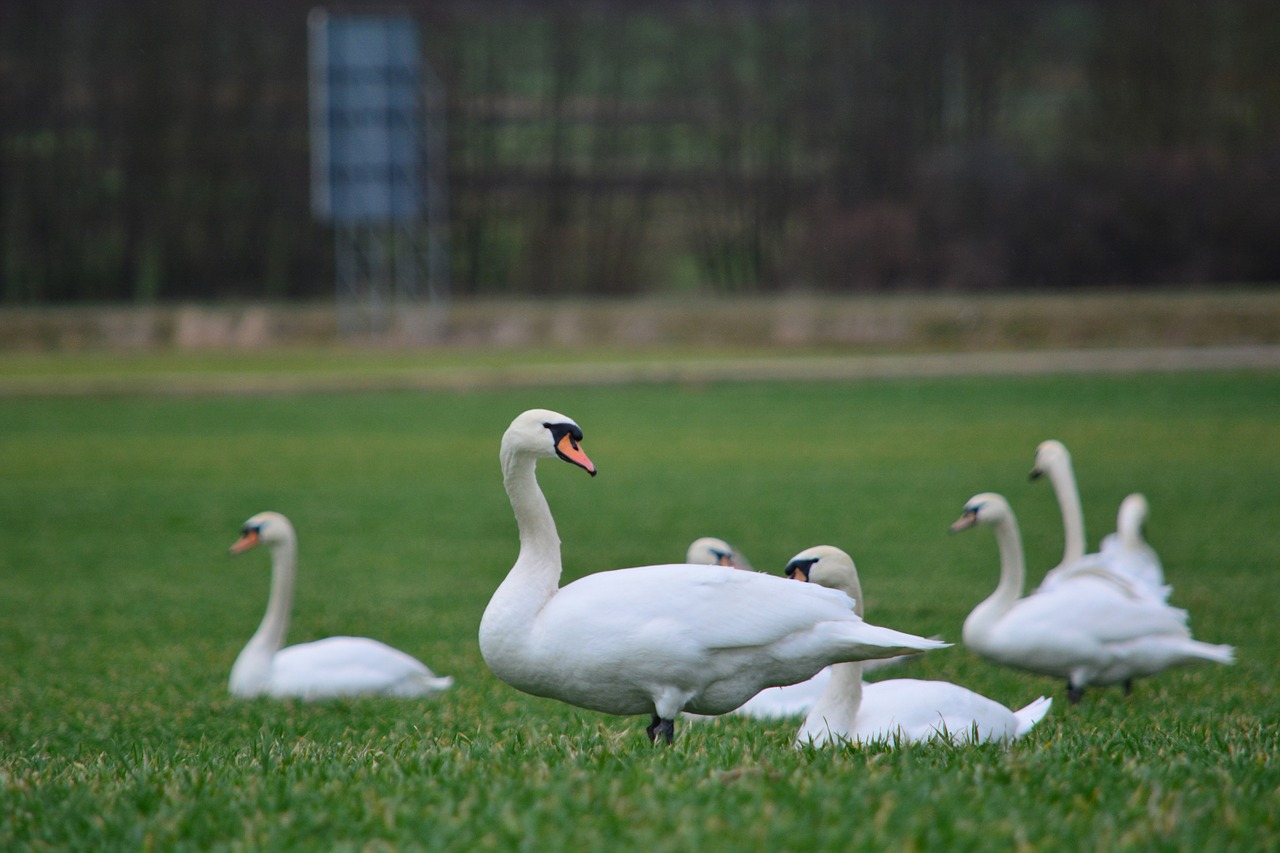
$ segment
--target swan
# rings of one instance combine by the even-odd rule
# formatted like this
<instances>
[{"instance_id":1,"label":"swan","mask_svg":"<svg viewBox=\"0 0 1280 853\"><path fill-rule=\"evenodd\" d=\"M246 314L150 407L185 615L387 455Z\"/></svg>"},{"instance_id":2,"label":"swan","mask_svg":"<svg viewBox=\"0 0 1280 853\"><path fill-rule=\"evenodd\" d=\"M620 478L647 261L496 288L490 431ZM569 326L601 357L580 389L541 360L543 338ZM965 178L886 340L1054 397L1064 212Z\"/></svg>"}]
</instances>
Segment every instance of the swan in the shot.
<instances>
[{"instance_id":1,"label":"swan","mask_svg":"<svg viewBox=\"0 0 1280 853\"><path fill-rule=\"evenodd\" d=\"M1202 661L1234 663L1234 649L1227 645L1213 645L1193 640L1187 625L1187 613L1129 589L1104 574L1082 573L1053 587L1022 597L1026 567L1016 518L1005 498L991 492L972 497L951 529L955 532L981 525L994 526L1000 555L1001 575L996 591L973 609L963 624L963 641L981 655L1004 665L1067 679L1069 701L1078 702L1087 686L1123 683L1177 666Z\"/></svg>"},{"instance_id":2,"label":"swan","mask_svg":"<svg viewBox=\"0 0 1280 853\"><path fill-rule=\"evenodd\" d=\"M893 744L939 739L959 744L994 741L1009 742L1026 734L1048 713L1052 700L1042 696L1016 712L982 695L950 682L932 680L900 679L863 683L860 662L833 664L831 681L808 715L796 738L797 745L823 745L840 742ZM862 591L853 558L837 547L822 545L800 552L787 564L786 573L792 579L841 590L858 602L857 609L862 616Z\"/></svg>"},{"instance_id":3,"label":"swan","mask_svg":"<svg viewBox=\"0 0 1280 853\"><path fill-rule=\"evenodd\" d=\"M240 538L230 547L231 554L239 554L264 544L271 554L272 580L267 610L258 629L238 656L232 667L229 684L231 694L241 697L269 696L277 698L295 697L309 700L361 695L381 695L399 697L428 696L452 686L452 677L437 677L428 667L408 654L369 638L339 636L281 649L287 631L295 578L297 543L295 530L289 520L277 512L265 512L254 515L244 523Z\"/></svg>"},{"instance_id":4,"label":"swan","mask_svg":"<svg viewBox=\"0 0 1280 853\"><path fill-rule=\"evenodd\" d=\"M561 565L560 543L552 514L536 479L536 460L557 457L594 474L597 469L581 447L583 432L568 416L536 408L518 415L502 437L500 455L503 479L518 526L520 547L516 562L493 595L480 621L479 644L484 660L496 677L523 692L614 715L652 715L646 731L651 741L673 742L675 717L683 711L715 715L731 712L763 688L805 680L829 663L939 648L946 644L864 623L853 611L853 603L844 593L792 583L781 577L718 566L660 565L599 572L560 587Z\"/></svg>"},{"instance_id":5,"label":"swan","mask_svg":"<svg viewBox=\"0 0 1280 853\"><path fill-rule=\"evenodd\" d=\"M1163 565L1157 553L1145 540L1143 533L1149 513L1149 503L1142 493L1132 493L1123 500L1117 513L1117 530L1103 539L1101 546L1101 555L1114 563L1116 570L1150 590L1156 591L1166 601L1172 588L1165 584Z\"/></svg>"},{"instance_id":6,"label":"swan","mask_svg":"<svg viewBox=\"0 0 1280 853\"><path fill-rule=\"evenodd\" d=\"M1148 510L1145 497L1132 494L1122 502L1117 518L1117 532L1104 539L1100 553L1086 554L1085 527L1079 492L1073 469L1071 455L1062 442L1053 439L1040 442L1031 473L1032 480L1047 475L1058 499L1064 526L1064 551L1062 561L1046 574L1040 585L1040 589L1050 589L1058 582L1080 572L1098 575L1113 574L1117 583L1130 586L1136 594L1147 594L1160 601L1167 601L1171 589L1164 584L1163 568L1156 553L1142 541L1142 529Z\"/></svg>"},{"instance_id":7,"label":"swan","mask_svg":"<svg viewBox=\"0 0 1280 853\"><path fill-rule=\"evenodd\" d=\"M750 571L754 571L753 567L741 552L724 540L716 537L702 537L691 543L686 552L686 563L698 565L721 565Z\"/></svg>"}]
</instances>

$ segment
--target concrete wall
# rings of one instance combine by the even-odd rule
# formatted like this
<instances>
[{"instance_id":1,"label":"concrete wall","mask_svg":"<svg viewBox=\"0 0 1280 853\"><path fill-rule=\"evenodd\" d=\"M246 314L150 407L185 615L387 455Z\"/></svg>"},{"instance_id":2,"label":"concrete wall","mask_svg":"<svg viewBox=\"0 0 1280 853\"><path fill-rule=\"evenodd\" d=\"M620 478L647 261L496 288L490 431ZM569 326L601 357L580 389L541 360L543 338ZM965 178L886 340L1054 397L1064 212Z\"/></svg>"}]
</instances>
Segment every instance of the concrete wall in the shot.
<instances>
[{"instance_id":1,"label":"concrete wall","mask_svg":"<svg viewBox=\"0 0 1280 853\"><path fill-rule=\"evenodd\" d=\"M822 297L608 301L468 302L441 308L416 307L399 311L380 332L344 333L354 316L338 313L332 303L128 307L11 308L0 310L0 351L163 351L236 350L343 345L399 347L525 348L556 347L831 348L877 351L932 349L960 350L1051 347L1196 346L1280 343L1280 291L1227 291L1154 294L1101 294L1032 296Z\"/></svg>"}]
</instances>

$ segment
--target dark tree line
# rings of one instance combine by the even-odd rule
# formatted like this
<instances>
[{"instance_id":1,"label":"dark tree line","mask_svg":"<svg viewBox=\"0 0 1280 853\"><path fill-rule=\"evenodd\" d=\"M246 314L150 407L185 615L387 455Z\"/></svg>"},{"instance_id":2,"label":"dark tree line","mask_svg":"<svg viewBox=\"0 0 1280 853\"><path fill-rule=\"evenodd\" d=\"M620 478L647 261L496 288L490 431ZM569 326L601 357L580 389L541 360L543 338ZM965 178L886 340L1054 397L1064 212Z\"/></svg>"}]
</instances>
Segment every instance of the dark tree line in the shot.
<instances>
[{"instance_id":1,"label":"dark tree line","mask_svg":"<svg viewBox=\"0 0 1280 853\"><path fill-rule=\"evenodd\" d=\"M1102 0L689 2L423 0L409 7L421 22L426 56L447 87L453 288L463 294L627 294L644 292L1021 288L1280 281L1280 5L1264 0L1106 2ZM5 302L306 297L331 292L331 236L310 218L305 23L311 3L298 0L13 0L0 6L0 294Z\"/></svg>"}]
</instances>

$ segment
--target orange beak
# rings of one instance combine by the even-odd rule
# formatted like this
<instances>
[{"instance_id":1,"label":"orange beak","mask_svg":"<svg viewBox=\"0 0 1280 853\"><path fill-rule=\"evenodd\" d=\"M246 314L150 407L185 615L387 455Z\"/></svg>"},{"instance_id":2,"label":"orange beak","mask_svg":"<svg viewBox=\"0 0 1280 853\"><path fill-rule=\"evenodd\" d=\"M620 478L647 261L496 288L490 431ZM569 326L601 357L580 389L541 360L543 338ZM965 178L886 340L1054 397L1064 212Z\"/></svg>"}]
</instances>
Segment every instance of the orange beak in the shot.
<instances>
[{"instance_id":1,"label":"orange beak","mask_svg":"<svg viewBox=\"0 0 1280 853\"><path fill-rule=\"evenodd\" d=\"M594 465L573 437L566 433L559 441L556 446L557 453L564 459L581 467L594 477L597 473Z\"/></svg>"},{"instance_id":2,"label":"orange beak","mask_svg":"<svg viewBox=\"0 0 1280 853\"><path fill-rule=\"evenodd\" d=\"M253 529L244 531L240 538L230 547L230 554L239 554L252 548L258 544L258 531Z\"/></svg>"}]
</instances>

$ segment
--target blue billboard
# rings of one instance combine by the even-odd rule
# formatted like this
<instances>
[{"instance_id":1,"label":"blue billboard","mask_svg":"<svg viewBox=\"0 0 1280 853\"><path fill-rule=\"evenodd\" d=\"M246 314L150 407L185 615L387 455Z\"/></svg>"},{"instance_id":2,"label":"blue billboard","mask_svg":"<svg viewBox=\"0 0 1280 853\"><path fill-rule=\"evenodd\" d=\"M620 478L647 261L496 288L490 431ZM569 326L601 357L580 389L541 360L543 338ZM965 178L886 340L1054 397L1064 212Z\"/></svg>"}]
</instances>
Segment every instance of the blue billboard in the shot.
<instances>
[{"instance_id":1,"label":"blue billboard","mask_svg":"<svg viewBox=\"0 0 1280 853\"><path fill-rule=\"evenodd\" d=\"M309 17L312 202L315 217L342 224L402 222L421 219L424 145L420 50L417 24L409 15L333 14L315 9Z\"/></svg>"}]
</instances>

